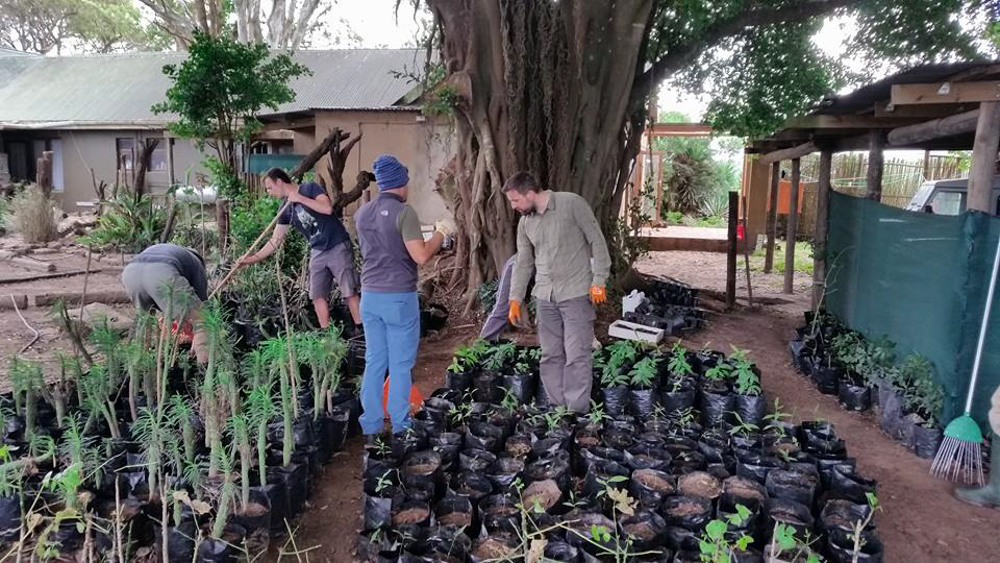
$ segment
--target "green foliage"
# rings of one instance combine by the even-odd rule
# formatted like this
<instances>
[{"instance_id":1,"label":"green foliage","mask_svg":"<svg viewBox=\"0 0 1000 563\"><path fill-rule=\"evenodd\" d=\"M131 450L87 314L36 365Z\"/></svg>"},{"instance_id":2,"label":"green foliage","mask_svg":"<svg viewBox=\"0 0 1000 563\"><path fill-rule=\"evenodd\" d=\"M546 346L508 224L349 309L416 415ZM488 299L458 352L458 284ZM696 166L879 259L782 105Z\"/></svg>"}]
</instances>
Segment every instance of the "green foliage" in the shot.
<instances>
[{"instance_id":1,"label":"green foliage","mask_svg":"<svg viewBox=\"0 0 1000 563\"><path fill-rule=\"evenodd\" d=\"M5 0L0 15L0 47L42 54L54 52L58 54L65 49L72 49L85 53L105 53L127 50L161 51L172 46L169 37L159 31L154 25L145 23L136 3L128 0Z\"/></svg>"},{"instance_id":2,"label":"green foliage","mask_svg":"<svg viewBox=\"0 0 1000 563\"><path fill-rule=\"evenodd\" d=\"M645 389L651 388L655 385L658 372L658 361L656 357L650 355L637 362L629 373L630 383L634 388Z\"/></svg>"},{"instance_id":3,"label":"green foliage","mask_svg":"<svg viewBox=\"0 0 1000 563\"><path fill-rule=\"evenodd\" d=\"M612 273L622 274L632 269L635 263L649 253L649 244L641 235L641 230L650 223L653 217L650 213L648 202L655 197L655 189L652 178L648 178L643 186L640 197L630 197L627 202L624 219L616 215L610 219L610 229L605 230L612 263Z\"/></svg>"},{"instance_id":4,"label":"green foliage","mask_svg":"<svg viewBox=\"0 0 1000 563\"><path fill-rule=\"evenodd\" d=\"M736 504L737 513L728 515L723 519L715 519L706 524L705 531L699 541L700 558L702 562L715 563L730 563L733 559L733 553L737 551L741 552L746 551L753 542L753 537L745 533L741 533L734 543L727 538L730 525L739 530L752 513L747 507L741 504Z\"/></svg>"},{"instance_id":5,"label":"green foliage","mask_svg":"<svg viewBox=\"0 0 1000 563\"><path fill-rule=\"evenodd\" d=\"M902 6L890 0L865 0L852 5L851 12L857 25L842 30L847 52L840 61L829 58L813 38L824 22L821 17L765 25L725 38L712 46L674 78L678 86L708 94L712 98L705 117L717 130L752 138L758 138L775 130L786 118L799 113L849 82L861 83L887 71L923 62L939 61L950 56L970 57L974 37L962 28L963 22L990 20L983 16L984 3L959 0L914 0ZM714 26L747 9L744 2L731 1L719 3L686 2L661 11L659 25L654 31L655 43L651 61L672 49L711 34ZM850 77L842 60L858 62L863 74ZM964 17L963 12L979 11L980 17ZM784 5L792 2L777 2L774 6Z\"/></svg>"},{"instance_id":6,"label":"green foliage","mask_svg":"<svg viewBox=\"0 0 1000 563\"><path fill-rule=\"evenodd\" d=\"M169 126L175 135L196 140L200 148L207 145L216 150L222 166L230 173L234 172L233 149L236 142L250 142L263 127L256 114L266 108L276 111L280 105L294 100L296 96L288 84L295 78L310 74L307 68L293 61L287 53L271 53L266 43L244 44L226 35L216 37L196 30L188 50L188 58L180 65L164 65L163 72L173 83L166 93L166 101L152 106L153 113L174 113L179 119Z\"/></svg>"},{"instance_id":7,"label":"green foliage","mask_svg":"<svg viewBox=\"0 0 1000 563\"><path fill-rule=\"evenodd\" d=\"M680 377L689 375L693 375L693 369L687 359L687 351L680 344L680 342L676 342L671 349L671 355L668 364L668 369L672 376L676 377Z\"/></svg>"},{"instance_id":8,"label":"green foliage","mask_svg":"<svg viewBox=\"0 0 1000 563\"><path fill-rule=\"evenodd\" d=\"M123 190L112 200L104 202L107 208L100 218L97 227L87 235L80 237L79 244L92 245L98 248L130 253L137 253L149 246L158 243L166 223L166 210L155 205L152 197L147 194L136 196Z\"/></svg>"},{"instance_id":9,"label":"green foliage","mask_svg":"<svg viewBox=\"0 0 1000 563\"><path fill-rule=\"evenodd\" d=\"M936 382L934 375L934 367L929 360L919 355L911 355L906 358L896 371L893 382L903 395L905 411L918 413L924 419L927 426L938 426L943 405L944 393L942 386Z\"/></svg>"},{"instance_id":10,"label":"green foliage","mask_svg":"<svg viewBox=\"0 0 1000 563\"><path fill-rule=\"evenodd\" d=\"M755 396L761 394L760 379L755 370L755 364L746 356L747 352L734 348L734 352L730 357L730 361L733 367L732 374L736 381L735 386L737 393L744 395L750 395Z\"/></svg>"}]
</instances>

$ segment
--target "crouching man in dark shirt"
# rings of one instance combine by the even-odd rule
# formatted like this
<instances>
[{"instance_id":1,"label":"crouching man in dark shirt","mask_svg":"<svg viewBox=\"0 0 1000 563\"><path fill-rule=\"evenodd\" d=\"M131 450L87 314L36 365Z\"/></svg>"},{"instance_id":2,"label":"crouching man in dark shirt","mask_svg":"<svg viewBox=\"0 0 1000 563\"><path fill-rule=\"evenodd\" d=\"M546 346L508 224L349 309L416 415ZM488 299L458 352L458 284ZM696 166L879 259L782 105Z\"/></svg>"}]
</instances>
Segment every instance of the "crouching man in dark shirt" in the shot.
<instances>
[{"instance_id":1,"label":"crouching man in dark shirt","mask_svg":"<svg viewBox=\"0 0 1000 563\"><path fill-rule=\"evenodd\" d=\"M194 251L174 244L158 244L149 247L134 257L122 272L122 281L128 295L136 306L148 311L156 308L171 318L165 318L164 323L176 320L179 328L189 321L194 329L192 350L200 363L206 363L208 358L207 336L200 326L200 306L208 297L208 287L206 270L202 257Z\"/></svg>"}]
</instances>

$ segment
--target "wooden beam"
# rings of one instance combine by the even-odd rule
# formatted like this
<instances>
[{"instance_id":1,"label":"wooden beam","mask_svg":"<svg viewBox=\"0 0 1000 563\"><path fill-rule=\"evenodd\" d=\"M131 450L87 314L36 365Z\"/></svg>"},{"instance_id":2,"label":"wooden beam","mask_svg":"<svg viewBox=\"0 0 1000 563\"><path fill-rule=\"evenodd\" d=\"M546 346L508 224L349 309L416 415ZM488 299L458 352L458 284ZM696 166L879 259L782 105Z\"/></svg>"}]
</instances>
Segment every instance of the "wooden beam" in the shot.
<instances>
[{"instance_id":1,"label":"wooden beam","mask_svg":"<svg viewBox=\"0 0 1000 563\"><path fill-rule=\"evenodd\" d=\"M783 128L814 129L852 129L891 128L919 121L920 118L905 117L901 118L893 117L876 117L853 114L836 115L820 114L800 116L790 118L784 123Z\"/></svg>"},{"instance_id":2,"label":"wooden beam","mask_svg":"<svg viewBox=\"0 0 1000 563\"><path fill-rule=\"evenodd\" d=\"M766 229L767 237L764 270L765 273L771 273L773 266L773 259L777 225L777 219L778 185L780 177L780 162L776 161L772 163L770 180L769 203L767 213L767 218Z\"/></svg>"},{"instance_id":3,"label":"wooden beam","mask_svg":"<svg viewBox=\"0 0 1000 563\"><path fill-rule=\"evenodd\" d=\"M79 303L83 297L82 292L76 291L69 292L58 292L37 294L34 299L34 306L39 307L52 305L59 301L63 301L69 303ZM98 302L107 304L130 303L132 299L122 290L112 290L108 291L86 292L86 304Z\"/></svg>"},{"instance_id":4,"label":"wooden beam","mask_svg":"<svg viewBox=\"0 0 1000 563\"><path fill-rule=\"evenodd\" d=\"M806 143L789 148L775 151L763 155L759 161L763 164L769 164L785 160L796 159L809 154L818 150L816 144L810 141Z\"/></svg>"},{"instance_id":5,"label":"wooden beam","mask_svg":"<svg viewBox=\"0 0 1000 563\"><path fill-rule=\"evenodd\" d=\"M931 119L945 117L974 109L979 105L974 103L966 104L930 104L914 105L892 106L892 104L887 102L879 102L873 108L873 112L876 117L919 118Z\"/></svg>"},{"instance_id":6,"label":"wooden beam","mask_svg":"<svg viewBox=\"0 0 1000 563\"><path fill-rule=\"evenodd\" d=\"M812 308L815 312L821 307L825 288L827 260L826 252L827 248L828 229L829 195L831 191L832 151L826 150L820 153L817 189L816 216L813 248L814 264L812 294Z\"/></svg>"},{"instance_id":7,"label":"wooden beam","mask_svg":"<svg viewBox=\"0 0 1000 563\"><path fill-rule=\"evenodd\" d=\"M1000 101L1000 81L980 81L976 82L948 82L913 84L897 84L891 86L891 104L895 106L909 104L965 103L972 102Z\"/></svg>"},{"instance_id":8,"label":"wooden beam","mask_svg":"<svg viewBox=\"0 0 1000 563\"><path fill-rule=\"evenodd\" d=\"M784 278L783 294L792 294L794 285L794 262L798 217L798 204L800 184L800 159L795 157L792 161L792 171L789 213L787 219Z\"/></svg>"},{"instance_id":9,"label":"wooden beam","mask_svg":"<svg viewBox=\"0 0 1000 563\"><path fill-rule=\"evenodd\" d=\"M655 137L664 136L679 136L683 137L692 136L710 136L713 131L711 125L703 123L654 123L651 129L651 135Z\"/></svg>"},{"instance_id":10,"label":"wooden beam","mask_svg":"<svg viewBox=\"0 0 1000 563\"><path fill-rule=\"evenodd\" d=\"M1000 102L983 102L980 107L980 113L976 133L969 178L967 209L982 211L992 215L996 213L992 192L993 179L996 172L995 165L1000 144Z\"/></svg>"},{"instance_id":11,"label":"wooden beam","mask_svg":"<svg viewBox=\"0 0 1000 563\"><path fill-rule=\"evenodd\" d=\"M866 198L872 200L880 202L882 193L882 182L884 163L884 154L883 149L885 142L883 135L880 131L869 131L869 144L867 177L866 175L867 187Z\"/></svg>"},{"instance_id":12,"label":"wooden beam","mask_svg":"<svg viewBox=\"0 0 1000 563\"><path fill-rule=\"evenodd\" d=\"M900 127L889 132L888 137L888 144L897 146L917 143L943 137L947 137L975 131L979 115L979 109L937 119L923 123Z\"/></svg>"}]
</instances>

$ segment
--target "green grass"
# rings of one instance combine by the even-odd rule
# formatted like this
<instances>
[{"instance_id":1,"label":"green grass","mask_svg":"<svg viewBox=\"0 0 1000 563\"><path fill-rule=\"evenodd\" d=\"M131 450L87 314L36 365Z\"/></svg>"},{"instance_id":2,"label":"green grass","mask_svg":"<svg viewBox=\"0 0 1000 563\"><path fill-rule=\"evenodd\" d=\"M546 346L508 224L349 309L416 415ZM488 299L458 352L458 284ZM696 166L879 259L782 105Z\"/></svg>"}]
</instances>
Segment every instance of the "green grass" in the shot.
<instances>
[{"instance_id":1,"label":"green grass","mask_svg":"<svg viewBox=\"0 0 1000 563\"><path fill-rule=\"evenodd\" d=\"M795 271L809 274L813 274L813 263L812 244L808 242L797 242L795 249ZM775 241L775 247L772 273L783 273L785 270L785 250L786 242L782 240ZM763 246L750 256L751 271L763 271L766 251L766 247Z\"/></svg>"}]
</instances>

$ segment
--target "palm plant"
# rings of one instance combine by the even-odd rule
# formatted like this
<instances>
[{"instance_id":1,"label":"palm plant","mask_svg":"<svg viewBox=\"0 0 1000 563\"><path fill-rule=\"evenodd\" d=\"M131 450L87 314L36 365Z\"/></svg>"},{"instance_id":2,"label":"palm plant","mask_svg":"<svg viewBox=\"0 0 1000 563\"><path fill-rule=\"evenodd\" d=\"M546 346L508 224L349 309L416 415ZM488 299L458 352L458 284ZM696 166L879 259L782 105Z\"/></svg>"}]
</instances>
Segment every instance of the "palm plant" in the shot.
<instances>
[{"instance_id":1,"label":"palm plant","mask_svg":"<svg viewBox=\"0 0 1000 563\"><path fill-rule=\"evenodd\" d=\"M271 384L262 384L253 388L247 398L246 407L249 418L249 422L254 429L256 434L255 438L260 487L266 486L266 459L267 437L267 427L269 423L278 413L271 390Z\"/></svg>"},{"instance_id":2,"label":"palm plant","mask_svg":"<svg viewBox=\"0 0 1000 563\"><path fill-rule=\"evenodd\" d=\"M250 487L250 480L249 475L252 462L252 450L250 432L250 417L245 414L237 414L229 418L229 429L232 435L232 445L239 454L240 470L240 501L240 505L245 510L249 503Z\"/></svg>"},{"instance_id":3,"label":"palm plant","mask_svg":"<svg viewBox=\"0 0 1000 563\"><path fill-rule=\"evenodd\" d=\"M101 460L100 454L96 447L96 438L92 436L86 436L83 432L83 425L78 414L67 417L66 423L59 448L59 453L62 459L62 463L67 466L78 465L82 470L84 481L92 474L95 482L100 482Z\"/></svg>"},{"instance_id":4,"label":"palm plant","mask_svg":"<svg viewBox=\"0 0 1000 563\"><path fill-rule=\"evenodd\" d=\"M292 381L295 377L291 374L288 361L291 345L288 337L278 337L264 341L264 348L268 357L271 361L272 367L277 373L279 384L282 419L283 423L283 466L289 466L294 446L292 431L293 422L297 417L297 402L293 393Z\"/></svg>"},{"instance_id":5,"label":"palm plant","mask_svg":"<svg viewBox=\"0 0 1000 563\"><path fill-rule=\"evenodd\" d=\"M132 426L133 434L142 447L145 466L147 471L150 494L156 496L159 492L159 485L161 469L171 449L170 444L176 440L175 427L174 421L168 416L166 409L158 409L142 408L139 417Z\"/></svg>"},{"instance_id":6,"label":"palm plant","mask_svg":"<svg viewBox=\"0 0 1000 563\"><path fill-rule=\"evenodd\" d=\"M212 538L221 539L226 524L233 507L236 492L232 477L233 459L233 453L224 448L212 453L218 458L211 462L221 470L222 481L216 505L216 514L212 529Z\"/></svg>"},{"instance_id":7,"label":"palm plant","mask_svg":"<svg viewBox=\"0 0 1000 563\"><path fill-rule=\"evenodd\" d=\"M103 418L109 427L112 438L118 440L122 438L115 411L114 400L118 387L113 386L109 379L105 364L95 363L80 379L84 395L84 405L90 413L90 419Z\"/></svg>"},{"instance_id":8,"label":"palm plant","mask_svg":"<svg viewBox=\"0 0 1000 563\"><path fill-rule=\"evenodd\" d=\"M169 398L167 410L169 418L180 428L181 440L180 444L183 446L183 461L187 463L195 463L197 437L194 424L196 414L190 402L180 395L174 394Z\"/></svg>"}]
</instances>

